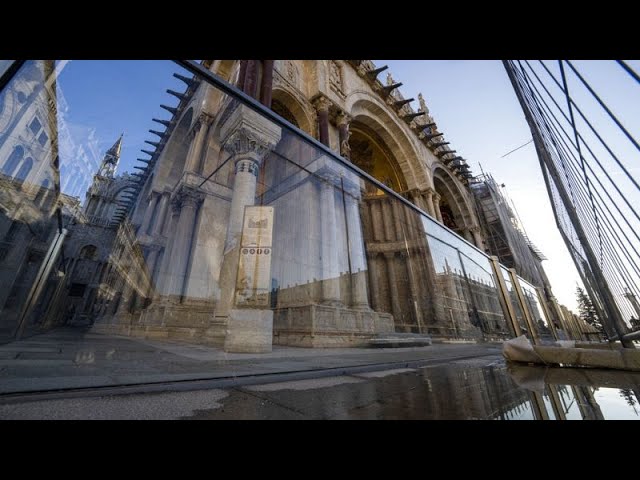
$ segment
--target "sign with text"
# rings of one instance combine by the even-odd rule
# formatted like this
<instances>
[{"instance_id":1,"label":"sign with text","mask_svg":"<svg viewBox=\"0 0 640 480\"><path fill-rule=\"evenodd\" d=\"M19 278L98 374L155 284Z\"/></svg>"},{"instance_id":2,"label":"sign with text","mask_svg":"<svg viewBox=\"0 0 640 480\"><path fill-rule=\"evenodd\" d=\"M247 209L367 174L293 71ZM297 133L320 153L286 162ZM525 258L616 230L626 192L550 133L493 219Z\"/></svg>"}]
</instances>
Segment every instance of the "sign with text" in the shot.
<instances>
[{"instance_id":1,"label":"sign with text","mask_svg":"<svg viewBox=\"0 0 640 480\"><path fill-rule=\"evenodd\" d=\"M274 207L252 206L246 206L245 211L240 250L239 264L236 285L236 306L241 307L269 307L269 295L271 287L271 273L270 269L271 263Z\"/></svg>"}]
</instances>

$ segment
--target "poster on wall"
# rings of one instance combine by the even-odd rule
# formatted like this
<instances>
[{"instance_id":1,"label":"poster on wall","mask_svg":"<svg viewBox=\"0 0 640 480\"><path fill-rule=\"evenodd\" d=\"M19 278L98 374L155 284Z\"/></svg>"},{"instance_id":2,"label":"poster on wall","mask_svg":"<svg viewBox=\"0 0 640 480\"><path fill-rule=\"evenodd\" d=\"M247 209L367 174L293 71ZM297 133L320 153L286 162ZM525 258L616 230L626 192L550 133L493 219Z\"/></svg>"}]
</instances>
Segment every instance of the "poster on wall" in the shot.
<instances>
[{"instance_id":1,"label":"poster on wall","mask_svg":"<svg viewBox=\"0 0 640 480\"><path fill-rule=\"evenodd\" d=\"M240 250L240 254L236 287L236 306L245 308L249 307L258 308L269 308L269 296L271 285L271 265L274 207L268 206L246 206L245 211Z\"/></svg>"}]
</instances>

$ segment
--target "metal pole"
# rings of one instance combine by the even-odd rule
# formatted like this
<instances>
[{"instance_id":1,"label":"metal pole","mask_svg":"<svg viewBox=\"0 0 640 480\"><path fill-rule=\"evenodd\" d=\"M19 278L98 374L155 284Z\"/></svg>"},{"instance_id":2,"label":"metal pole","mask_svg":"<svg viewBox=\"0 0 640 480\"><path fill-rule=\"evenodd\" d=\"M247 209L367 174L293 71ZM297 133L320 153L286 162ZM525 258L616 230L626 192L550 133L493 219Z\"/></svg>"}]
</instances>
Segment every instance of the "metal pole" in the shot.
<instances>
[{"instance_id":1,"label":"metal pole","mask_svg":"<svg viewBox=\"0 0 640 480\"><path fill-rule=\"evenodd\" d=\"M498 256L491 256L490 258L491 264L499 293L499 298L505 317L508 321L513 333L516 338L522 335L522 331L519 326L515 312L501 271Z\"/></svg>"},{"instance_id":2,"label":"metal pole","mask_svg":"<svg viewBox=\"0 0 640 480\"><path fill-rule=\"evenodd\" d=\"M527 303L524 297L521 285L520 285L516 271L512 268L510 268L509 271L511 278L512 283L523 312L523 315L531 333L531 338L534 344L538 345L541 343L538 334L537 329L533 322L532 316Z\"/></svg>"},{"instance_id":3,"label":"metal pole","mask_svg":"<svg viewBox=\"0 0 640 480\"><path fill-rule=\"evenodd\" d=\"M607 281L600 269L598 261L585 234L584 230L555 165L550 156L542 139L538 128L518 86L511 66L507 61L503 61L506 70L531 131L539 159L546 166L559 194L581 245L584 251L597 288L602 298L607 315L607 319L611 324L618 335L622 344L626 348L635 348L632 341L625 340L622 336L622 326L624 322L616 306L615 301L608 287ZM549 197L552 198L550 190Z\"/></svg>"},{"instance_id":4,"label":"metal pole","mask_svg":"<svg viewBox=\"0 0 640 480\"><path fill-rule=\"evenodd\" d=\"M552 318L544 297L544 293L541 287L535 287L538 295L538 301L543 311L543 315L544 315L550 327L552 333L555 339L560 340L558 335Z\"/></svg>"}]
</instances>

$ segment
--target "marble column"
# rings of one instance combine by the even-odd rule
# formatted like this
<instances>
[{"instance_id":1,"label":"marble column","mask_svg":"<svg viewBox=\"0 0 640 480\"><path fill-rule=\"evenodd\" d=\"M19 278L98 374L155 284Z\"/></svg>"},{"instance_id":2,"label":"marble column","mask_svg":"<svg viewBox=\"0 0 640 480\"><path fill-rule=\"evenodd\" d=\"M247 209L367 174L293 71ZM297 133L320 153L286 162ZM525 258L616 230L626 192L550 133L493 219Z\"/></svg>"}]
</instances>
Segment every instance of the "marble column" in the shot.
<instances>
[{"instance_id":1,"label":"marble column","mask_svg":"<svg viewBox=\"0 0 640 480\"><path fill-rule=\"evenodd\" d=\"M159 196L157 192L152 192L150 196L149 204L147 206L139 232L143 235L146 234L149 228L152 217L158 201Z\"/></svg>"},{"instance_id":2,"label":"marble column","mask_svg":"<svg viewBox=\"0 0 640 480\"><path fill-rule=\"evenodd\" d=\"M398 287L395 266L395 252L384 252L384 256L386 261L388 279L389 291L392 313L394 317L395 325L402 321L401 309L400 305Z\"/></svg>"},{"instance_id":3,"label":"marble column","mask_svg":"<svg viewBox=\"0 0 640 480\"><path fill-rule=\"evenodd\" d=\"M169 276L168 291L169 295L181 296L183 291L187 271L189 264L190 249L193 238L193 232L197 213L199 206L204 199L204 194L193 188L183 186L177 193L172 202L179 211L179 216L175 232L174 233L175 239L172 246L169 264Z\"/></svg>"},{"instance_id":4,"label":"marble column","mask_svg":"<svg viewBox=\"0 0 640 480\"><path fill-rule=\"evenodd\" d=\"M473 237L476 246L482 250L484 250L484 246L482 240L480 227L478 225L474 225L469 229Z\"/></svg>"},{"instance_id":5,"label":"marble column","mask_svg":"<svg viewBox=\"0 0 640 480\"><path fill-rule=\"evenodd\" d=\"M249 60L240 60L240 68L239 72L238 85L237 85L240 90L244 91L244 86L246 78L246 77L247 68Z\"/></svg>"},{"instance_id":6,"label":"marble column","mask_svg":"<svg viewBox=\"0 0 640 480\"><path fill-rule=\"evenodd\" d=\"M333 175L328 174L321 179L320 192L320 210L322 231L321 242L322 270L322 294L321 303L331 305L340 305L341 301L338 262L338 255L339 247L337 243L337 228L336 221L335 190L334 182L336 181Z\"/></svg>"},{"instance_id":7,"label":"marble column","mask_svg":"<svg viewBox=\"0 0 640 480\"><path fill-rule=\"evenodd\" d=\"M162 231L166 214L170 199L170 195L167 191L161 194L159 202L158 213L155 219L154 225L152 227L151 235L156 236L160 235Z\"/></svg>"},{"instance_id":8,"label":"marble column","mask_svg":"<svg viewBox=\"0 0 640 480\"><path fill-rule=\"evenodd\" d=\"M378 285L379 278L378 265L378 258L379 256L377 252L368 252L368 259L369 281L371 292L371 304L374 310L380 310L380 295Z\"/></svg>"},{"instance_id":9,"label":"marble column","mask_svg":"<svg viewBox=\"0 0 640 480\"><path fill-rule=\"evenodd\" d=\"M167 233L174 232L168 236L168 240L165 247L161 265L158 274L158 278L156 290L158 296L161 297L161 301L166 301L170 292L168 288L169 286L171 273L169 269L171 261L171 254L173 245L176 240L175 230L179 220L180 212L180 208L179 204L172 202L171 205L171 215L166 224L166 228L164 229Z\"/></svg>"},{"instance_id":10,"label":"marble column","mask_svg":"<svg viewBox=\"0 0 640 480\"><path fill-rule=\"evenodd\" d=\"M356 187L350 190L345 192L345 203L346 217L351 263L351 288L352 286L351 304L354 308L363 309L369 309L367 289L366 262L364 251L364 242L359 211L359 188Z\"/></svg>"},{"instance_id":11,"label":"marble column","mask_svg":"<svg viewBox=\"0 0 640 480\"><path fill-rule=\"evenodd\" d=\"M255 204L257 174L264 157L275 148L281 137L281 129L252 110L243 105L237 105L220 127L220 139L224 149L232 155L236 169L230 209L224 255L220 273L220 292L215 313L216 318L226 323L224 350L228 352L270 352L272 348L273 324L273 311L267 308L234 308L235 293L240 252L240 247L245 207Z\"/></svg>"},{"instance_id":12,"label":"marble column","mask_svg":"<svg viewBox=\"0 0 640 480\"><path fill-rule=\"evenodd\" d=\"M429 188L424 192L424 199L425 197L427 207L427 211L431 217L436 218L434 203L433 199L434 193L435 193L433 189Z\"/></svg>"},{"instance_id":13,"label":"marble column","mask_svg":"<svg viewBox=\"0 0 640 480\"><path fill-rule=\"evenodd\" d=\"M441 212L440 207L440 203L441 197L438 193L434 192L433 195L433 202L435 217L438 222L442 223L443 221Z\"/></svg>"},{"instance_id":14,"label":"marble column","mask_svg":"<svg viewBox=\"0 0 640 480\"><path fill-rule=\"evenodd\" d=\"M331 106L331 102L327 97L321 96L315 100L314 105L317 111L318 117L319 137L319 141L325 145L330 147L329 140L329 107Z\"/></svg>"},{"instance_id":15,"label":"marble column","mask_svg":"<svg viewBox=\"0 0 640 480\"><path fill-rule=\"evenodd\" d=\"M261 87L261 103L270 109L272 102L273 76L274 60L263 60L263 71Z\"/></svg>"},{"instance_id":16,"label":"marble column","mask_svg":"<svg viewBox=\"0 0 640 480\"><path fill-rule=\"evenodd\" d=\"M339 151L341 156L345 158L350 159L350 149L349 140L350 134L349 129L349 125L351 121L351 116L345 113L346 112L341 112L337 118L337 123L339 135Z\"/></svg>"},{"instance_id":17,"label":"marble column","mask_svg":"<svg viewBox=\"0 0 640 480\"><path fill-rule=\"evenodd\" d=\"M155 287L154 277L154 273L160 252L161 248L160 246L154 246L156 245L150 247L151 249L146 263L150 281L150 290L153 290Z\"/></svg>"},{"instance_id":18,"label":"marble column","mask_svg":"<svg viewBox=\"0 0 640 480\"><path fill-rule=\"evenodd\" d=\"M201 162L202 152L205 146L210 125L213 121L213 117L202 111L192 130L193 138L187 156L185 164L185 171L192 172L197 174L201 173Z\"/></svg>"},{"instance_id":19,"label":"marble column","mask_svg":"<svg viewBox=\"0 0 640 480\"><path fill-rule=\"evenodd\" d=\"M419 276L417 271L417 267L413 259L413 258L418 256L416 251L410 251L408 252L403 252L401 256L405 259L408 275L410 292L412 305L416 318L419 333L423 333L423 327L422 310L420 304L420 293Z\"/></svg>"},{"instance_id":20,"label":"marble column","mask_svg":"<svg viewBox=\"0 0 640 480\"><path fill-rule=\"evenodd\" d=\"M247 64L244 85L244 92L251 96L255 98L257 93L258 82L258 78L259 60L247 60Z\"/></svg>"}]
</instances>

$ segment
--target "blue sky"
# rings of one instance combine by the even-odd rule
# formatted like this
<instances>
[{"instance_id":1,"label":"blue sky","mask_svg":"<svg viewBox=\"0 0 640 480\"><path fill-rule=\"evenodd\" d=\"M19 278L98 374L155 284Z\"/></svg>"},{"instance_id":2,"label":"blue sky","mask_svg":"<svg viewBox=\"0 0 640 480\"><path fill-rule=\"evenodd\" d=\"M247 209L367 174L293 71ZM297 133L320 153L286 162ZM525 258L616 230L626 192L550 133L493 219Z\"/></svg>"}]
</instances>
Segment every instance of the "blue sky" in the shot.
<instances>
[{"instance_id":1,"label":"blue sky","mask_svg":"<svg viewBox=\"0 0 640 480\"><path fill-rule=\"evenodd\" d=\"M465 61L375 60L376 66L388 65L395 80L403 83L401 90L405 98L415 97L422 92L430 111L451 147L468 160L473 172L479 174L481 165L484 172L492 174L498 183L505 183L505 193L513 200L528 235L549 259L544 265L558 300L575 310L575 288L578 276L556 227L533 145L529 144L505 158L500 157L531 139L531 135L511 85L500 61ZM69 105L67 119L73 127L74 140L81 144L86 141L82 133L94 129L100 154L110 147L121 133L125 134L119 172L132 171L138 157L147 158L140 149L154 150L144 140L156 141L157 137L148 133L149 129L162 131L164 127L152 121L152 117L166 119L169 115L159 104L175 106L178 100L165 92L167 88L183 92L186 85L171 76L175 72L190 76L172 61L70 61L59 76L58 84ZM612 62L575 62L618 115L635 131L640 130L640 111L637 107L637 90L631 78ZM606 130L634 173L638 173L637 153L629 149L615 129ZM586 109L605 125L606 119L594 104ZM622 188L630 194L636 195L621 179ZM577 96L576 101L589 103L590 98ZM633 67L640 71L640 63L632 62Z\"/></svg>"},{"instance_id":2,"label":"blue sky","mask_svg":"<svg viewBox=\"0 0 640 480\"><path fill-rule=\"evenodd\" d=\"M543 263L559 301L576 310L575 287L579 277L557 229L533 144L528 145L504 158L502 156L531 139L531 133L501 61L465 61L375 60L377 66L388 65L394 80L403 83L401 90L405 98L415 97L422 92L430 112L453 149L468 160L474 173L480 174L480 164L485 172L491 173L497 182L505 184L505 192L513 201L528 235L549 260ZM640 131L640 111L638 107L638 88L634 80L612 61L577 61L573 63L631 132ZM577 102L634 174L638 174L640 164L637 151L625 141L593 99L577 90L577 82L570 79L569 86ZM624 193L640 202L640 196L619 178ZM631 66L638 71L640 62L630 61ZM604 150L595 148L595 152L599 157ZM595 145L596 139L588 137L589 143ZM549 62L555 74L558 67ZM579 124L581 132L585 125Z\"/></svg>"},{"instance_id":3,"label":"blue sky","mask_svg":"<svg viewBox=\"0 0 640 480\"><path fill-rule=\"evenodd\" d=\"M120 134L124 133L121 159L118 172L133 171L133 165L141 165L135 158L148 158L140 149L155 150L152 146L144 143L144 140L158 141L158 137L148 132L149 129L163 131L165 127L151 120L153 118L168 119L170 114L159 105L175 106L178 102L177 98L165 92L168 88L182 93L185 89L185 84L171 75L178 73L191 77L173 61L142 60L84 61L70 61L59 76L58 85L69 105L67 120L76 127L79 132L94 128L98 142L98 149L101 154L114 144ZM73 138L81 143L87 140L82 138Z\"/></svg>"}]
</instances>

